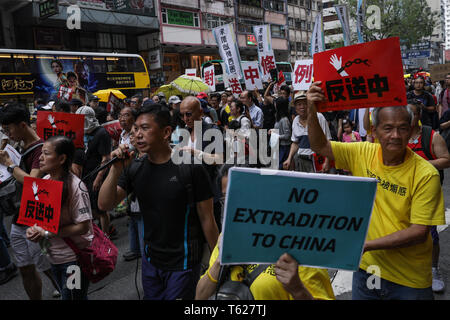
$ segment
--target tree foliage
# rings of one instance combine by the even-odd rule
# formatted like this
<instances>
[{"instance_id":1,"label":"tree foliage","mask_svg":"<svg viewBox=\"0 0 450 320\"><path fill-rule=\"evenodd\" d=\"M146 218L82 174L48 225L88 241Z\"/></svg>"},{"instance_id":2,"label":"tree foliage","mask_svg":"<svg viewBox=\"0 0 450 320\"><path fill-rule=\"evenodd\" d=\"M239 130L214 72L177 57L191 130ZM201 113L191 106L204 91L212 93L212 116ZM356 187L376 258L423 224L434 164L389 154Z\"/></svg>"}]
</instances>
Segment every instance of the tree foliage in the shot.
<instances>
[{"instance_id":1,"label":"tree foliage","mask_svg":"<svg viewBox=\"0 0 450 320\"><path fill-rule=\"evenodd\" d=\"M366 14L363 29L365 41L370 41L394 37L400 37L403 44L409 47L423 39L429 38L432 34L434 29L438 22L439 12L432 12L426 1L422 0L366 0L365 5L366 9L371 5L379 6L381 14L380 29L369 29L367 23L368 19L373 19L373 15ZM357 0L346 0L341 2L347 3L352 20L356 21ZM353 37L356 39L356 35Z\"/></svg>"}]
</instances>

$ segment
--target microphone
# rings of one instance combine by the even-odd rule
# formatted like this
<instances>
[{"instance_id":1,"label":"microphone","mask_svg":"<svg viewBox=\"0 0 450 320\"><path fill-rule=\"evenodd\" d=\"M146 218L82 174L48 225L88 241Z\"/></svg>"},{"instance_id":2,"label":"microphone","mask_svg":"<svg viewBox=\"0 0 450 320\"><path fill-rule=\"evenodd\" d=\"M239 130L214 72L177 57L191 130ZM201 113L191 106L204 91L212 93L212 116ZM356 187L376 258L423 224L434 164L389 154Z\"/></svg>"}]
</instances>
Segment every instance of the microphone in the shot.
<instances>
[{"instance_id":1,"label":"microphone","mask_svg":"<svg viewBox=\"0 0 450 320\"><path fill-rule=\"evenodd\" d=\"M83 182L88 178L96 174L100 171L104 169L110 165L122 159L115 156L104 164L97 168L92 171L81 179ZM136 149L133 145L129 145L128 149L125 154L125 158L128 159L129 159L130 155L131 152L136 151Z\"/></svg>"}]
</instances>

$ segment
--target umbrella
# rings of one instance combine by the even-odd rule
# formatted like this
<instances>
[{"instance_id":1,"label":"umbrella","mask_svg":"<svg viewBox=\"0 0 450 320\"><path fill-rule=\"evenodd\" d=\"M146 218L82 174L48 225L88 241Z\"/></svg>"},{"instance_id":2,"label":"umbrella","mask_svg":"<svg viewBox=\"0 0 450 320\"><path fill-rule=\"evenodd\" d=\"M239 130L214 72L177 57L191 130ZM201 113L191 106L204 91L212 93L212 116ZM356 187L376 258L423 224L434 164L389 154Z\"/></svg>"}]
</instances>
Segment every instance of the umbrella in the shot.
<instances>
[{"instance_id":1,"label":"umbrella","mask_svg":"<svg viewBox=\"0 0 450 320\"><path fill-rule=\"evenodd\" d=\"M170 84L181 92L185 94L191 94L195 95L201 92L203 92L207 93L210 91L209 86L204 83L201 78L192 76L182 75L170 83Z\"/></svg>"},{"instance_id":2,"label":"umbrella","mask_svg":"<svg viewBox=\"0 0 450 320\"><path fill-rule=\"evenodd\" d=\"M102 102L108 102L110 94L113 93L117 98L121 99L125 99L126 97L121 91L113 89L102 89L104 90L100 90L94 93L99 99Z\"/></svg>"},{"instance_id":3,"label":"umbrella","mask_svg":"<svg viewBox=\"0 0 450 320\"><path fill-rule=\"evenodd\" d=\"M170 84L166 85L164 85L159 88L155 93L156 94L163 92L164 94L167 99L175 95L185 95L176 88Z\"/></svg>"}]
</instances>

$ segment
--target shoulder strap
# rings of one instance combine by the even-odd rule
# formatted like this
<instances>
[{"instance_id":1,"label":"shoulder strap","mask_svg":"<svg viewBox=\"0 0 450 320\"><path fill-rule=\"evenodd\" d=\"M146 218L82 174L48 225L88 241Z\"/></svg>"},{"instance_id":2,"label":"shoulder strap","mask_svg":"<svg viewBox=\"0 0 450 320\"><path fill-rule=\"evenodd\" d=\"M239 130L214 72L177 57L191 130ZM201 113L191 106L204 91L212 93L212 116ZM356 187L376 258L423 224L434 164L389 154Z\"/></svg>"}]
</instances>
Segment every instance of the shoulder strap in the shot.
<instances>
[{"instance_id":1,"label":"shoulder strap","mask_svg":"<svg viewBox=\"0 0 450 320\"><path fill-rule=\"evenodd\" d=\"M245 278L244 281L248 286L249 288L251 285L254 281L262 272L266 270L269 265L270 264L260 264L253 272L249 273L247 273Z\"/></svg>"},{"instance_id":2,"label":"shoulder strap","mask_svg":"<svg viewBox=\"0 0 450 320\"><path fill-rule=\"evenodd\" d=\"M433 131L431 127L427 126L423 125L425 126L422 126L422 134L421 136L423 151L429 160L431 160L435 158L432 154L431 150L432 146L432 136L434 132Z\"/></svg>"},{"instance_id":3,"label":"shoulder strap","mask_svg":"<svg viewBox=\"0 0 450 320\"><path fill-rule=\"evenodd\" d=\"M25 171L26 167L25 169L23 162L24 164L24 158L34 150L39 147L43 145L43 142L41 142L25 150L26 151L22 154L21 155L19 166L19 167Z\"/></svg>"}]
</instances>

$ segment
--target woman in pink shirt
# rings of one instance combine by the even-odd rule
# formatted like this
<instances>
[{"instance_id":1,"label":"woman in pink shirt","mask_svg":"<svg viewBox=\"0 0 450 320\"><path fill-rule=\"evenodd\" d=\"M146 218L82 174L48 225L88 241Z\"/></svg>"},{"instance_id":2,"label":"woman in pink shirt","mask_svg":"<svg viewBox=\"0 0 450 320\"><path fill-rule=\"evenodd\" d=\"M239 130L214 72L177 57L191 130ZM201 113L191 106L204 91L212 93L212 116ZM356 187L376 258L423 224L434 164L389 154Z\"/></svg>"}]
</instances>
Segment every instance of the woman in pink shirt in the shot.
<instances>
[{"instance_id":1,"label":"woman in pink shirt","mask_svg":"<svg viewBox=\"0 0 450 320\"><path fill-rule=\"evenodd\" d=\"M27 229L27 239L37 242L41 241L49 243L47 251L48 257L52 265L52 271L62 291L62 300L86 300L89 281L85 275L78 268L77 256L67 244L63 238L69 238L81 249L89 245L93 239L92 215L89 197L86 186L79 178L70 171L75 149L72 140L64 136L53 136L44 143L40 159L40 170L48 174L44 178L63 182L62 200L60 221L58 234L51 233L38 226L34 226ZM68 277L74 270L78 270L77 274L81 275L80 288L70 289L77 279L68 281Z\"/></svg>"}]
</instances>

